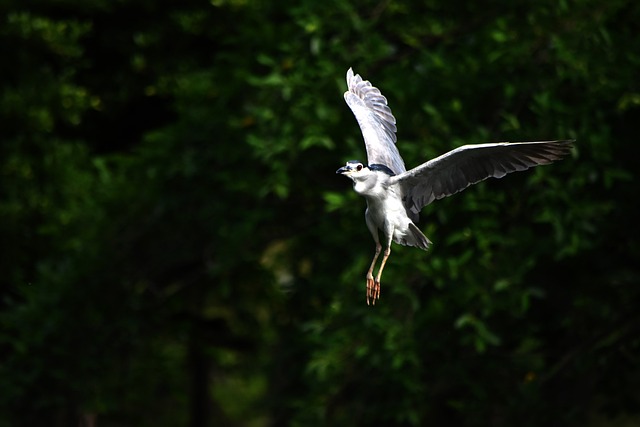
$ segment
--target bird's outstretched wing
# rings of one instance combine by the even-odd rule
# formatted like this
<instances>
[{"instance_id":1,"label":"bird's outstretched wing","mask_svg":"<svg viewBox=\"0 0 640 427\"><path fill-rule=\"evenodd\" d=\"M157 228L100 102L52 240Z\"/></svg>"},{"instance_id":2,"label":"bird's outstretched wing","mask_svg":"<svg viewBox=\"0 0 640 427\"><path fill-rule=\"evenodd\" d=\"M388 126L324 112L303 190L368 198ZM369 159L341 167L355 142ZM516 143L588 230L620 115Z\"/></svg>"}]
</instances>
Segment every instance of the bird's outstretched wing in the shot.
<instances>
[{"instance_id":1,"label":"bird's outstretched wing","mask_svg":"<svg viewBox=\"0 0 640 427\"><path fill-rule=\"evenodd\" d=\"M387 104L386 98L381 94L380 90L373 86L369 81L365 81L350 68L347 73L346 77L348 88L344 95L345 100L355 116L363 134L367 153L368 164L381 164L390 168L394 173L399 174L406 171L404 163L396 146L396 120Z\"/></svg>"},{"instance_id":2,"label":"bird's outstretched wing","mask_svg":"<svg viewBox=\"0 0 640 427\"><path fill-rule=\"evenodd\" d=\"M491 177L500 178L511 172L526 170L532 167L551 163L568 154L572 146L572 140L559 140L557 141L499 143L474 144L462 146L425 163L402 174L392 177L390 183L399 185L403 192L403 201L407 211L416 214L425 206L438 199L446 197L461 191L471 185Z\"/></svg>"}]
</instances>

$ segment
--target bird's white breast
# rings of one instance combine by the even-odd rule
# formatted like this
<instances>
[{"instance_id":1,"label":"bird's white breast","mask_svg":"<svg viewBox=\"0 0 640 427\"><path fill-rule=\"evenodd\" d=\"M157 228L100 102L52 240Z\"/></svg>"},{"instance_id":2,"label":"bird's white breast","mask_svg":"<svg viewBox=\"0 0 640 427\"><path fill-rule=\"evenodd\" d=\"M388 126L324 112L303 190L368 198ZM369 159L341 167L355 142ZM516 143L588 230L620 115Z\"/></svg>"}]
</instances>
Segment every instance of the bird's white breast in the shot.
<instances>
[{"instance_id":1,"label":"bird's white breast","mask_svg":"<svg viewBox=\"0 0 640 427\"><path fill-rule=\"evenodd\" d=\"M374 222L381 230L390 227L394 228L403 228L408 227L406 223L408 219L405 208L401 200L401 196L392 189L387 189L387 191L380 192L373 195L365 195L369 210L369 214Z\"/></svg>"}]
</instances>

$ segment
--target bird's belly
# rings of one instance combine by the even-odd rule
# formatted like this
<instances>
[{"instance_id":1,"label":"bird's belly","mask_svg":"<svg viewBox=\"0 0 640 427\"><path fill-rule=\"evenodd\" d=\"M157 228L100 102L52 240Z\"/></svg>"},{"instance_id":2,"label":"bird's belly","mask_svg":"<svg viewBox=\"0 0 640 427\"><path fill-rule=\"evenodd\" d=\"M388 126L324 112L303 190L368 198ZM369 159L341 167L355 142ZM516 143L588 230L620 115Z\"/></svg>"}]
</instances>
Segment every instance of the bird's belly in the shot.
<instances>
[{"instance_id":1,"label":"bird's belly","mask_svg":"<svg viewBox=\"0 0 640 427\"><path fill-rule=\"evenodd\" d=\"M405 209L401 201L394 198L387 198L387 199L369 204L368 212L375 225L386 234L392 234L394 240L402 239L411 221L408 217Z\"/></svg>"}]
</instances>

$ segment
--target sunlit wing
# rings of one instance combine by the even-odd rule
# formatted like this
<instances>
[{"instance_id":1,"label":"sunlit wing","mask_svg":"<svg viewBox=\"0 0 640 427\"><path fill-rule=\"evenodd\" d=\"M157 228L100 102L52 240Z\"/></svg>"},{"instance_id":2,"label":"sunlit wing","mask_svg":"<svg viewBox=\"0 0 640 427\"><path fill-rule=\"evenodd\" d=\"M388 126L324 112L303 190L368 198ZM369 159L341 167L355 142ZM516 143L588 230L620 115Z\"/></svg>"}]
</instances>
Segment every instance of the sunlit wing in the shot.
<instances>
[{"instance_id":1,"label":"sunlit wing","mask_svg":"<svg viewBox=\"0 0 640 427\"><path fill-rule=\"evenodd\" d=\"M491 177L500 178L511 172L522 171L535 166L548 164L560 159L569 153L573 140L560 140L557 141L498 143L475 144L462 146L397 176L392 177L390 182L400 185L404 195L403 199L406 209L413 213L418 213L425 206L436 200L449 196L463 190L471 185Z\"/></svg>"},{"instance_id":2,"label":"sunlit wing","mask_svg":"<svg viewBox=\"0 0 640 427\"><path fill-rule=\"evenodd\" d=\"M348 88L344 95L345 100L355 116L363 134L367 155L368 164L381 164L390 168L394 173L399 174L406 171L403 160L396 146L396 120L387 104L387 100L376 87L372 86L369 81L363 81L360 75L355 75L350 67L346 76Z\"/></svg>"}]
</instances>

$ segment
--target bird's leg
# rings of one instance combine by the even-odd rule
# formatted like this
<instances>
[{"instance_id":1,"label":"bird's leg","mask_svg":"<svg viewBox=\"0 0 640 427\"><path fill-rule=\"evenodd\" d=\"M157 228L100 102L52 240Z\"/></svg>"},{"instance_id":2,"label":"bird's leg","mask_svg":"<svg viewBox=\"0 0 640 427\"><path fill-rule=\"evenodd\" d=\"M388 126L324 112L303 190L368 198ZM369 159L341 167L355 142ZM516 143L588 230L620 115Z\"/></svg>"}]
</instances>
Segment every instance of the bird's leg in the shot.
<instances>
[{"instance_id":1,"label":"bird's leg","mask_svg":"<svg viewBox=\"0 0 640 427\"><path fill-rule=\"evenodd\" d=\"M373 292L375 283L373 275L373 271L379 255L381 251L381 244L378 242L376 242L376 249L374 257L366 276L367 286L367 303L369 306L370 298L373 298ZM375 304L375 298L374 301Z\"/></svg>"},{"instance_id":2,"label":"bird's leg","mask_svg":"<svg viewBox=\"0 0 640 427\"><path fill-rule=\"evenodd\" d=\"M380 295L381 281L381 277L383 270L391 251L389 244L385 250L381 264L373 287L373 291L372 296L374 306L376 299L379 299Z\"/></svg>"}]
</instances>

